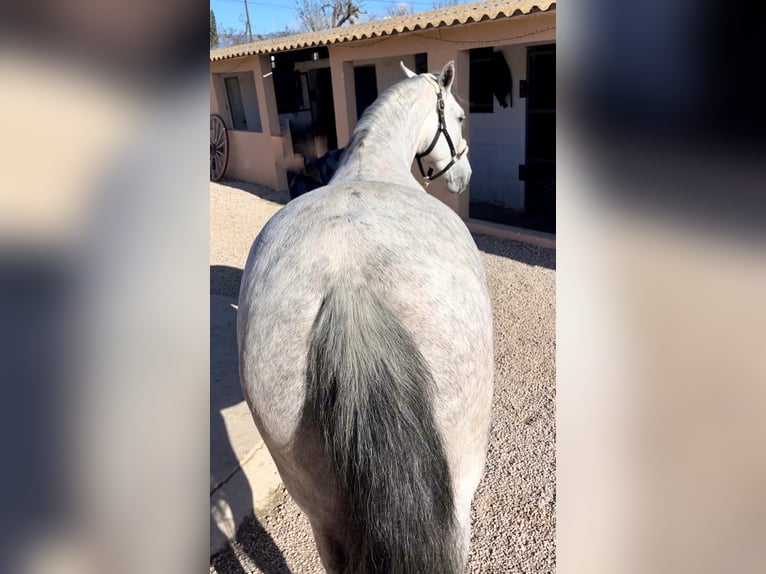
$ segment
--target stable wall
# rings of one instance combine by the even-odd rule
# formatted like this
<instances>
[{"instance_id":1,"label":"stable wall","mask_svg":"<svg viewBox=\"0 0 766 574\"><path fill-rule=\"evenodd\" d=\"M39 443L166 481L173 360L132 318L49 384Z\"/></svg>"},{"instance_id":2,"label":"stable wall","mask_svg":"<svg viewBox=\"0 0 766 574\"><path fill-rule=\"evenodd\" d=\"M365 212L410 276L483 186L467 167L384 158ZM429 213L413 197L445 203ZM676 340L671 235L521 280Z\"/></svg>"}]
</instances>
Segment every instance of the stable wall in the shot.
<instances>
[{"instance_id":1,"label":"stable wall","mask_svg":"<svg viewBox=\"0 0 766 574\"><path fill-rule=\"evenodd\" d=\"M284 166L286 160L291 154L289 139L283 138L277 114L273 85L270 74L265 79L263 69L268 74L271 70L270 61L267 56L253 56L241 59L211 62L211 114L218 114L222 116L228 129L232 124L223 77L228 74L234 73L239 74L252 73L258 104L245 112L251 114L258 113L260 120L259 131L248 131L227 129L229 141L229 155L225 176L266 186L279 191L288 191L288 186Z\"/></svg>"},{"instance_id":2,"label":"stable wall","mask_svg":"<svg viewBox=\"0 0 766 574\"><path fill-rule=\"evenodd\" d=\"M518 202L520 197L523 206L523 182L518 182L518 150L523 148L524 132L509 135L509 139L502 141L507 156L493 151L487 160L477 157L502 138L501 134L508 135L507 127L517 122L523 131L524 117L519 118L521 107L518 107L518 75L513 65L513 58L518 58L518 53L526 54L521 46L532 43L555 42L555 12L536 13L497 21L483 21L466 25L419 31L413 34L403 34L353 43L328 46L331 63L335 111L339 147L346 145L356 123L356 103L355 102L353 67L371 60L392 60L398 65L399 58L425 52L428 56L428 68L430 71L439 71L450 59L456 62L456 81L452 91L468 105L469 50L487 46L518 46L522 52L512 53L511 65L514 83L514 107L501 116L490 115L507 129L492 129L493 119L477 119L478 114L468 114L464 134L471 149L468 155L475 173L470 189L460 195L448 193L442 178L428 187L428 192L438 198L466 219L469 217L469 201L475 186L478 188L496 178L505 178L514 188L509 194L512 202ZM487 193L496 198L499 195L498 186L494 182ZM477 168L495 175L479 176L477 181ZM508 163L504 170L498 172L496 164ZM384 74L383 81L379 80L379 92L382 91L381 84L388 80ZM476 120L480 125L475 129L471 125ZM482 128L489 133L487 136L482 135ZM474 149L474 137L479 149ZM520 157L523 164L523 150Z\"/></svg>"},{"instance_id":3,"label":"stable wall","mask_svg":"<svg viewBox=\"0 0 766 574\"><path fill-rule=\"evenodd\" d=\"M338 147L345 146L356 123L356 110L353 66L375 63L379 94L402 77L398 60L403 59L410 69L414 68L414 53L428 53L428 70L437 71L449 60L456 60L457 77L453 92L468 103L469 49L490 46L504 46L513 76L514 108L503 109L495 103L496 114L468 114L464 134L471 148L469 156L474 172L471 188L459 196L448 192L441 178L427 189L464 218L468 218L470 196L483 201L503 201L507 205L523 205L523 182L518 181L518 164L524 162L524 100L518 99L518 81L526 75L525 45L531 43L555 42L555 11L493 21L489 21L356 42L329 46ZM231 122L221 73L253 71L263 132L230 131L230 155L226 176L262 184L282 191L287 190L285 166L292 154L290 140L281 133L271 77L262 77L271 70L269 56L253 56L239 59L211 62L211 113L219 113L230 127Z\"/></svg>"},{"instance_id":4,"label":"stable wall","mask_svg":"<svg viewBox=\"0 0 766 574\"><path fill-rule=\"evenodd\" d=\"M400 66L400 60L410 69L414 71L415 65L414 54L405 54L407 55L385 58L379 58L359 60L354 60L354 67L369 66L374 64L376 72L376 79L378 95L382 94L387 88L400 81L405 78Z\"/></svg>"},{"instance_id":5,"label":"stable wall","mask_svg":"<svg viewBox=\"0 0 766 574\"><path fill-rule=\"evenodd\" d=\"M496 51L502 51L512 74L512 107L504 108L493 97L494 113L475 113L469 114L470 161L473 171L471 186L471 201L485 202L516 209L524 209L524 182L518 179L518 166L525 163L526 99L519 98L519 82L526 78L526 45L504 46Z\"/></svg>"}]
</instances>

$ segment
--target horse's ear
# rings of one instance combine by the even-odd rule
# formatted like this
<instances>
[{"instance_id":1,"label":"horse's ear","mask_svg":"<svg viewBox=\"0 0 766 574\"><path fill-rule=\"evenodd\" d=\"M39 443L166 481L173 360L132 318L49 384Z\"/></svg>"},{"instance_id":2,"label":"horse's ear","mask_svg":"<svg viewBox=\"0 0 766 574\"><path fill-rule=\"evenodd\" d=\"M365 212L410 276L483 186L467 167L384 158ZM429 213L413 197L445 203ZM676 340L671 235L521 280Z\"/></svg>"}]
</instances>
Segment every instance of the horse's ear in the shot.
<instances>
[{"instance_id":1,"label":"horse's ear","mask_svg":"<svg viewBox=\"0 0 766 574\"><path fill-rule=\"evenodd\" d=\"M407 78L411 78L417 75L414 72L407 68L403 61L400 61L400 66Z\"/></svg>"},{"instance_id":2,"label":"horse's ear","mask_svg":"<svg viewBox=\"0 0 766 574\"><path fill-rule=\"evenodd\" d=\"M454 60L450 60L444 67L441 72L439 76L439 83L445 90L449 92L453 83L455 76L455 64Z\"/></svg>"}]
</instances>

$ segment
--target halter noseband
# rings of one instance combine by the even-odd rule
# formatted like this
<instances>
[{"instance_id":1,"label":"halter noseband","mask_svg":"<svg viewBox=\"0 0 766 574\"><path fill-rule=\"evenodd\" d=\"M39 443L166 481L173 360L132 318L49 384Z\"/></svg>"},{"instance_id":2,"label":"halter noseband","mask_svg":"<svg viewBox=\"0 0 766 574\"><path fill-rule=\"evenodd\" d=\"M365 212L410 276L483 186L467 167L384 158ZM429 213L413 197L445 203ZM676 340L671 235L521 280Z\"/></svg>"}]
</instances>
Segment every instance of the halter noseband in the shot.
<instances>
[{"instance_id":1,"label":"halter noseband","mask_svg":"<svg viewBox=\"0 0 766 574\"><path fill-rule=\"evenodd\" d=\"M424 152L415 155L415 157L422 176L426 182L426 186L432 181L436 179L448 171L456 162L460 160L467 150L467 146L462 146L462 150L456 151L454 144L446 128L446 124L444 116L444 111L445 105L441 89L437 86L437 113L439 126L429 146ZM450 150L451 156L450 162L442 169L437 173L433 175L433 168L429 167L428 172L425 171L422 163L421 158L428 156L433 150L442 134L444 135Z\"/></svg>"}]
</instances>

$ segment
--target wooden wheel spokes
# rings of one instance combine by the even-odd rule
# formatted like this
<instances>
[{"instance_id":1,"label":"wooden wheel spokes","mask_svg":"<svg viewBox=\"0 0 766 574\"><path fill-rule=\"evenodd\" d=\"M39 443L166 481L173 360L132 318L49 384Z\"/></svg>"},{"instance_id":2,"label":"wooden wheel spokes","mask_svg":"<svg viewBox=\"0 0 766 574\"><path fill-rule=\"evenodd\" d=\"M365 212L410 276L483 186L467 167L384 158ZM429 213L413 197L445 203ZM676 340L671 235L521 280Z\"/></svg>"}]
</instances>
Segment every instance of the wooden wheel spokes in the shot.
<instances>
[{"instance_id":1,"label":"wooden wheel spokes","mask_svg":"<svg viewBox=\"0 0 766 574\"><path fill-rule=\"evenodd\" d=\"M228 137L226 128L222 118L216 114L210 115L210 178L214 181L219 181L223 176L227 167L228 157Z\"/></svg>"}]
</instances>

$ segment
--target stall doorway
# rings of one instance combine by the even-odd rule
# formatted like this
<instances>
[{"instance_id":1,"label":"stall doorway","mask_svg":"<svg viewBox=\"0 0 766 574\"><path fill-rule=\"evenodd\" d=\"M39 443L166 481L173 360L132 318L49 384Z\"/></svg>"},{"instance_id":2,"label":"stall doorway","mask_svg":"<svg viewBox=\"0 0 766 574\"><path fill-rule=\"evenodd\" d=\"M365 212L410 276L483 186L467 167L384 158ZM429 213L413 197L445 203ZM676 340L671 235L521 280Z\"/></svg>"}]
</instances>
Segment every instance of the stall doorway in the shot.
<instances>
[{"instance_id":1,"label":"stall doorway","mask_svg":"<svg viewBox=\"0 0 766 574\"><path fill-rule=\"evenodd\" d=\"M318 100L317 104L318 110L317 117L321 131L326 135L327 141L327 149L332 150L337 149L337 138L335 117L334 102L332 87L331 69L328 67L316 69L316 76L317 86L315 91Z\"/></svg>"},{"instance_id":2,"label":"stall doorway","mask_svg":"<svg viewBox=\"0 0 766 574\"><path fill-rule=\"evenodd\" d=\"M555 44L527 47L527 81L525 167L525 211L527 215L541 220L542 226L555 231L555 167L556 121Z\"/></svg>"},{"instance_id":3,"label":"stall doorway","mask_svg":"<svg viewBox=\"0 0 766 574\"><path fill-rule=\"evenodd\" d=\"M369 66L354 67L355 90L357 115L357 120L361 117L366 108L376 100L378 93L376 74L376 69L374 65Z\"/></svg>"}]
</instances>

